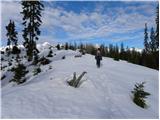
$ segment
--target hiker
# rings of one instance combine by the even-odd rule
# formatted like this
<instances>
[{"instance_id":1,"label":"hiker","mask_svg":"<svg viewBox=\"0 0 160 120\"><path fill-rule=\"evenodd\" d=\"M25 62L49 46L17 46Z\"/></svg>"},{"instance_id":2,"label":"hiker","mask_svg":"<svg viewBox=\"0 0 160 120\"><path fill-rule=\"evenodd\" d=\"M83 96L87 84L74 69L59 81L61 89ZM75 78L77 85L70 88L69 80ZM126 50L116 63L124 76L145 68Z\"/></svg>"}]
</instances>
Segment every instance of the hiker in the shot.
<instances>
[{"instance_id":1,"label":"hiker","mask_svg":"<svg viewBox=\"0 0 160 120\"><path fill-rule=\"evenodd\" d=\"M100 61L102 60L102 56L101 53L100 48L98 48L95 56L96 62L98 69L100 66Z\"/></svg>"}]
</instances>

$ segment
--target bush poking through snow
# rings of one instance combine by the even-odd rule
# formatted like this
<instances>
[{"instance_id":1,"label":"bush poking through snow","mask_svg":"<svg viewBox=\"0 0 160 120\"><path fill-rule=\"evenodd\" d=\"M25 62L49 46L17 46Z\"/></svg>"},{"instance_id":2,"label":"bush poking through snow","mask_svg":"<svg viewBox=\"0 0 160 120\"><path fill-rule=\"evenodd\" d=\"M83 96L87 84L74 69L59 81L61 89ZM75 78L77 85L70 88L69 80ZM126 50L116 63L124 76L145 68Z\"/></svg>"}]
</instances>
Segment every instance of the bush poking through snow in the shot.
<instances>
[{"instance_id":1,"label":"bush poking through snow","mask_svg":"<svg viewBox=\"0 0 160 120\"><path fill-rule=\"evenodd\" d=\"M37 65L39 61L39 57L37 53L35 51L34 55L34 59L32 64L35 65Z\"/></svg>"},{"instance_id":2,"label":"bush poking through snow","mask_svg":"<svg viewBox=\"0 0 160 120\"><path fill-rule=\"evenodd\" d=\"M78 55L73 56L76 58L78 57L82 57L82 55L80 54Z\"/></svg>"},{"instance_id":3,"label":"bush poking through snow","mask_svg":"<svg viewBox=\"0 0 160 120\"><path fill-rule=\"evenodd\" d=\"M65 56L63 56L62 59L65 59Z\"/></svg>"},{"instance_id":4,"label":"bush poking through snow","mask_svg":"<svg viewBox=\"0 0 160 120\"><path fill-rule=\"evenodd\" d=\"M66 82L71 86L76 88L80 86L81 82L80 84L80 81L82 78L87 72L84 71L77 79L76 76L76 72L73 73L73 79L69 81Z\"/></svg>"},{"instance_id":5,"label":"bush poking through snow","mask_svg":"<svg viewBox=\"0 0 160 120\"><path fill-rule=\"evenodd\" d=\"M53 53L51 49L50 50L47 56L48 57L53 57L52 53Z\"/></svg>"},{"instance_id":6,"label":"bush poking through snow","mask_svg":"<svg viewBox=\"0 0 160 120\"><path fill-rule=\"evenodd\" d=\"M148 105L146 105L145 97L146 99L148 95L149 97L150 93L144 91L144 86L145 82L141 82L143 83L138 84L140 83L136 83L135 86L134 90L132 91L131 91L134 96L133 101L134 103L143 108L144 108Z\"/></svg>"},{"instance_id":7,"label":"bush poking through snow","mask_svg":"<svg viewBox=\"0 0 160 120\"><path fill-rule=\"evenodd\" d=\"M52 66L50 64L49 69L52 69Z\"/></svg>"},{"instance_id":8,"label":"bush poking through snow","mask_svg":"<svg viewBox=\"0 0 160 120\"><path fill-rule=\"evenodd\" d=\"M117 57L114 58L115 61L119 61L119 58Z\"/></svg>"},{"instance_id":9,"label":"bush poking through snow","mask_svg":"<svg viewBox=\"0 0 160 120\"><path fill-rule=\"evenodd\" d=\"M13 46L12 50L12 54L20 54L21 50L16 46Z\"/></svg>"},{"instance_id":10,"label":"bush poking through snow","mask_svg":"<svg viewBox=\"0 0 160 120\"><path fill-rule=\"evenodd\" d=\"M39 65L38 67L34 69L33 73L35 74L33 75L36 75L41 72L41 69Z\"/></svg>"},{"instance_id":11,"label":"bush poking through snow","mask_svg":"<svg viewBox=\"0 0 160 120\"><path fill-rule=\"evenodd\" d=\"M39 62L43 65L49 64L51 61L48 59L44 57L40 58Z\"/></svg>"},{"instance_id":12,"label":"bush poking through snow","mask_svg":"<svg viewBox=\"0 0 160 120\"><path fill-rule=\"evenodd\" d=\"M1 78L2 81L5 77L6 79L6 75L3 75Z\"/></svg>"},{"instance_id":13,"label":"bush poking through snow","mask_svg":"<svg viewBox=\"0 0 160 120\"><path fill-rule=\"evenodd\" d=\"M18 64L16 67L15 69L14 67L14 73L15 73L14 77L10 82L12 81L18 83L16 84L21 84L25 82L26 80L24 77L27 72L28 74L28 71L26 71L26 67L22 64Z\"/></svg>"}]
</instances>

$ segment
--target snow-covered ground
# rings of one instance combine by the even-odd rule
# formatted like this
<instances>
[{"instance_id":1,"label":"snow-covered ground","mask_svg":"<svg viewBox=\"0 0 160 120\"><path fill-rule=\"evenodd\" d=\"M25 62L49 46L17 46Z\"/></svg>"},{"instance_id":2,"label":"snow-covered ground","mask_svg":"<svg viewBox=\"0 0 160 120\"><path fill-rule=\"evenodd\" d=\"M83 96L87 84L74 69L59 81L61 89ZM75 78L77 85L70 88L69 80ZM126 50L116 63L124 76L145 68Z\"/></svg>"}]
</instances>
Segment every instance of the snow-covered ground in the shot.
<instances>
[{"instance_id":1,"label":"snow-covered ground","mask_svg":"<svg viewBox=\"0 0 160 120\"><path fill-rule=\"evenodd\" d=\"M103 57L101 68L97 68L95 62L94 56L87 54L81 57L75 58L74 56L81 53L76 51L66 50L62 50L58 51L53 47L53 57L49 58L52 62L47 65L41 65L42 72L35 76L33 76L33 66L28 66L29 72L26 76L28 81L20 85L16 85L12 83L8 83L8 79L14 76L12 74L7 72L6 67L2 72L2 74L6 74L8 76L3 80L1 80L2 90L2 118L92 118L125 118L159 118L158 104L159 98L158 89L159 85L158 76L158 71L145 67L125 62L126 61L115 61L111 58ZM151 94L147 99L148 108L143 109L133 103L131 91L132 91L136 82L140 83L144 81L146 82L145 86L145 90ZM68 85L67 81L71 79L75 71L79 76L84 70L88 73L82 78L83 82L79 88L74 88ZM49 51L49 45L45 43L45 45L39 45L40 52L39 55L42 56L46 56ZM27 61L23 61L26 65L27 65ZM65 54L66 58L62 59ZM7 63L3 62L2 61L2 65ZM52 69L48 69L52 67Z\"/></svg>"}]
</instances>

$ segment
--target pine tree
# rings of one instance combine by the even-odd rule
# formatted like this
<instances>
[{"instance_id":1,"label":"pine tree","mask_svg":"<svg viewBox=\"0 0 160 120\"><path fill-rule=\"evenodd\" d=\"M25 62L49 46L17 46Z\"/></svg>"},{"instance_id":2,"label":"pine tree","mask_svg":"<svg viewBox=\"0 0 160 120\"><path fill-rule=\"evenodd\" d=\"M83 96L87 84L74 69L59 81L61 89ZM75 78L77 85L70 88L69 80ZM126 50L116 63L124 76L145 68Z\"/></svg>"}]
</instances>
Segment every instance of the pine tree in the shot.
<instances>
[{"instance_id":1,"label":"pine tree","mask_svg":"<svg viewBox=\"0 0 160 120\"><path fill-rule=\"evenodd\" d=\"M159 4L156 9L157 9L156 15L157 13L156 20L155 19L156 22L156 29L155 38L156 44L156 48L159 52Z\"/></svg>"},{"instance_id":2,"label":"pine tree","mask_svg":"<svg viewBox=\"0 0 160 120\"><path fill-rule=\"evenodd\" d=\"M29 60L30 62L33 58L33 52L35 49L38 53L38 51L36 47L36 40L40 39L37 37L40 35L40 31L39 28L42 22L41 19L41 11L42 11L44 7L42 3L38 0L34 1L23 1L21 2L23 11L21 13L23 16L23 21L25 22L21 23L24 25L23 35L24 41L25 39L24 45L27 50L28 61Z\"/></svg>"},{"instance_id":3,"label":"pine tree","mask_svg":"<svg viewBox=\"0 0 160 120\"><path fill-rule=\"evenodd\" d=\"M115 52L114 59L115 60L119 61L119 48L117 44L116 45L114 48L115 49L114 52Z\"/></svg>"},{"instance_id":4,"label":"pine tree","mask_svg":"<svg viewBox=\"0 0 160 120\"><path fill-rule=\"evenodd\" d=\"M58 51L59 49L60 51L60 45L58 43L56 47Z\"/></svg>"},{"instance_id":5,"label":"pine tree","mask_svg":"<svg viewBox=\"0 0 160 120\"><path fill-rule=\"evenodd\" d=\"M123 61L125 58L124 54L125 54L124 46L122 42L121 44L120 55L120 57Z\"/></svg>"},{"instance_id":6,"label":"pine tree","mask_svg":"<svg viewBox=\"0 0 160 120\"><path fill-rule=\"evenodd\" d=\"M149 44L151 46L149 47L153 53L154 52L156 51L156 44L155 33L153 28L152 26L150 36L150 40L151 40Z\"/></svg>"},{"instance_id":7,"label":"pine tree","mask_svg":"<svg viewBox=\"0 0 160 120\"><path fill-rule=\"evenodd\" d=\"M149 94L150 96L150 93L144 91L144 86L145 82L141 82L143 83L138 84L140 83L136 83L135 87L133 91L131 91L134 96L133 100L135 104L136 104L141 107L144 108L148 105L146 105L145 97L146 99Z\"/></svg>"},{"instance_id":8,"label":"pine tree","mask_svg":"<svg viewBox=\"0 0 160 120\"><path fill-rule=\"evenodd\" d=\"M145 51L148 52L149 52L149 47L148 38L148 34L147 23L145 23L144 36L144 43Z\"/></svg>"},{"instance_id":9,"label":"pine tree","mask_svg":"<svg viewBox=\"0 0 160 120\"><path fill-rule=\"evenodd\" d=\"M9 47L9 54L11 50L10 45L13 43L16 47L17 45L17 40L18 42L17 35L18 34L16 30L15 31L15 26L14 21L9 20L11 21L9 23L6 27L7 32L6 36L8 37L8 41L7 44Z\"/></svg>"},{"instance_id":10,"label":"pine tree","mask_svg":"<svg viewBox=\"0 0 160 120\"><path fill-rule=\"evenodd\" d=\"M67 41L65 44L65 50L68 50L69 47Z\"/></svg>"}]
</instances>

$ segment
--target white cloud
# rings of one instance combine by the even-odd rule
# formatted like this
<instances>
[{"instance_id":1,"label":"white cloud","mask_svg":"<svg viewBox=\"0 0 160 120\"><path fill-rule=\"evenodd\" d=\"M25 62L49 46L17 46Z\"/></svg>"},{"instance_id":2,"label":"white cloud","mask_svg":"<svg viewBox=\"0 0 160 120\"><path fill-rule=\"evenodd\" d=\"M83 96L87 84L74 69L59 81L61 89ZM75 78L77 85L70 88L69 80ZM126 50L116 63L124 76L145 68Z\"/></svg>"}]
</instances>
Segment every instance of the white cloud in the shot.
<instances>
[{"instance_id":1,"label":"white cloud","mask_svg":"<svg viewBox=\"0 0 160 120\"><path fill-rule=\"evenodd\" d=\"M82 12L80 13L76 13L72 11L69 12L64 10L63 8L58 8L46 7L44 12L43 10L43 12L42 19L43 23L41 27L42 33L43 31L44 36L41 36L41 40L50 40L54 39L57 40L59 39L52 35L56 30L57 26L58 27L64 30L68 35L69 36L64 39L67 40L71 39L73 40L80 39L84 39L84 40L96 37L102 37L106 38L111 35L117 34L115 33L125 34L139 30L143 29L144 27L145 22L148 23L148 26L154 26L154 11L155 13L153 6L148 4L144 4L144 5L138 7L136 6L128 6L123 8L119 7L113 8L108 8L106 12L106 14L102 14L102 10L103 11L105 6L101 5L97 6L93 12L86 12L82 10ZM22 20L22 16L20 15L21 7L20 3L18 2L2 2L2 34L2 38L6 40L5 33L6 35L5 27L8 23L10 18L11 19L15 21L18 28L19 32L21 32L22 24L21 26ZM149 17L142 14L138 11L143 11L149 15L151 15ZM116 38L118 39L112 39L115 41L119 41L120 39ZM127 13L128 10L132 11L130 12L132 13ZM130 38L128 37L123 39L126 40ZM47 37L46 32L48 35L49 34L47 39Z\"/></svg>"}]
</instances>

